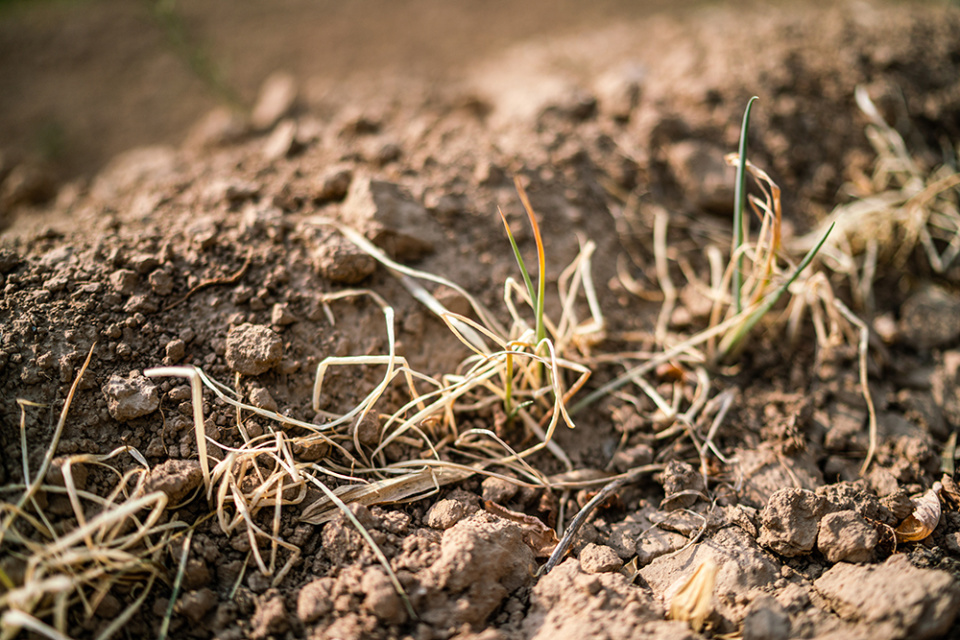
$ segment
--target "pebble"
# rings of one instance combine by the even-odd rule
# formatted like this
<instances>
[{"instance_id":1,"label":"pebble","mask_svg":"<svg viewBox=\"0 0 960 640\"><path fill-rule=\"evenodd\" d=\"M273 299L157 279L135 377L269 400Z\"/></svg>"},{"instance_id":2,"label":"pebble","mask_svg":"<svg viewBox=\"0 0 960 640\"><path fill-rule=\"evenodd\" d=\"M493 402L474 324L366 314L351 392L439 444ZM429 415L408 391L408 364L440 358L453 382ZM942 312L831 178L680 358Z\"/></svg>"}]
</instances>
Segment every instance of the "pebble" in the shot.
<instances>
[{"instance_id":1,"label":"pebble","mask_svg":"<svg viewBox=\"0 0 960 640\"><path fill-rule=\"evenodd\" d=\"M431 506L424 518L424 523L431 528L445 530L451 528L461 520L468 515L468 505L464 502L452 499L443 499Z\"/></svg>"},{"instance_id":2,"label":"pebble","mask_svg":"<svg viewBox=\"0 0 960 640\"><path fill-rule=\"evenodd\" d=\"M258 98L251 115L251 125L258 130L265 130L273 127L277 122L291 111L297 98L297 89L295 79L291 74L284 72L275 72L268 77L262 86Z\"/></svg>"},{"instance_id":3,"label":"pebble","mask_svg":"<svg viewBox=\"0 0 960 640\"><path fill-rule=\"evenodd\" d=\"M517 494L519 488L516 484L500 478L494 477L488 477L482 481L482 496L485 501L489 501L503 505Z\"/></svg>"},{"instance_id":4,"label":"pebble","mask_svg":"<svg viewBox=\"0 0 960 640\"><path fill-rule=\"evenodd\" d=\"M138 372L132 372L128 378L124 378L118 375L112 375L102 389L107 403L109 413L114 419L122 422L150 414L159 407L159 396L155 385Z\"/></svg>"},{"instance_id":5,"label":"pebble","mask_svg":"<svg viewBox=\"0 0 960 640\"><path fill-rule=\"evenodd\" d=\"M280 336L269 327L244 323L230 329L226 341L226 360L228 365L232 370L245 375L255 376L263 373L275 366L281 361L283 354L283 344Z\"/></svg>"},{"instance_id":6,"label":"pebble","mask_svg":"<svg viewBox=\"0 0 960 640\"><path fill-rule=\"evenodd\" d=\"M376 567L365 572L361 581L361 589L365 595L362 606L385 624L401 624L406 620L407 614L404 604L387 575Z\"/></svg>"},{"instance_id":7,"label":"pebble","mask_svg":"<svg viewBox=\"0 0 960 640\"><path fill-rule=\"evenodd\" d=\"M286 326L297 322L297 317L291 312L289 303L275 303L271 310L271 324L275 326Z\"/></svg>"},{"instance_id":8,"label":"pebble","mask_svg":"<svg viewBox=\"0 0 960 640\"><path fill-rule=\"evenodd\" d=\"M320 188L315 197L315 200L321 203L326 202L343 200L346 196L353 178L353 171L347 167L333 167L322 175Z\"/></svg>"},{"instance_id":9,"label":"pebble","mask_svg":"<svg viewBox=\"0 0 960 640\"><path fill-rule=\"evenodd\" d=\"M261 151L264 157L268 160L272 161L282 159L294 151L297 131L297 125L295 121L291 119L287 119L280 122L275 128L264 144Z\"/></svg>"},{"instance_id":10,"label":"pebble","mask_svg":"<svg viewBox=\"0 0 960 640\"><path fill-rule=\"evenodd\" d=\"M185 355L185 342L181 339L177 338L177 339L172 340L165 345L165 355L168 363L173 364L180 361Z\"/></svg>"},{"instance_id":11,"label":"pebble","mask_svg":"<svg viewBox=\"0 0 960 640\"><path fill-rule=\"evenodd\" d=\"M114 290L123 295L129 295L133 293L139 280L139 276L135 271L128 269L120 269L113 272L109 277L110 283Z\"/></svg>"},{"instance_id":12,"label":"pebble","mask_svg":"<svg viewBox=\"0 0 960 640\"><path fill-rule=\"evenodd\" d=\"M258 388L250 391L249 395L250 403L255 407L274 412L278 411L278 407L277 403L267 389Z\"/></svg>"},{"instance_id":13,"label":"pebble","mask_svg":"<svg viewBox=\"0 0 960 640\"><path fill-rule=\"evenodd\" d=\"M282 596L277 595L263 601L259 601L251 621L252 629L250 637L256 640L260 640L272 636L281 636L289 628L289 621Z\"/></svg>"}]
</instances>

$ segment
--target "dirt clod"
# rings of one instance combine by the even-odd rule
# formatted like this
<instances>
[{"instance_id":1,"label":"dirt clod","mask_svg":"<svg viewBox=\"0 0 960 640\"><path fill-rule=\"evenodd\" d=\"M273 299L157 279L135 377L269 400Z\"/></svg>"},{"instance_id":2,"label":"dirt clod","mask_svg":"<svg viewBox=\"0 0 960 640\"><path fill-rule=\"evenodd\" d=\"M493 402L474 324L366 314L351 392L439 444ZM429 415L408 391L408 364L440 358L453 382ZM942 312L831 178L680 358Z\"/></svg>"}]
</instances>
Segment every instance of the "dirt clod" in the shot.
<instances>
[{"instance_id":1,"label":"dirt clod","mask_svg":"<svg viewBox=\"0 0 960 640\"><path fill-rule=\"evenodd\" d=\"M111 416L118 421L125 422L151 413L159 407L159 397L156 386L139 372L134 370L127 378L116 375L111 376L103 388L103 393Z\"/></svg>"},{"instance_id":2,"label":"dirt clod","mask_svg":"<svg viewBox=\"0 0 960 640\"><path fill-rule=\"evenodd\" d=\"M233 370L244 375L256 376L265 372L280 363L283 356L283 343L279 335L267 326L244 323L230 329L226 341L226 358L228 366Z\"/></svg>"},{"instance_id":3,"label":"dirt clod","mask_svg":"<svg viewBox=\"0 0 960 640\"><path fill-rule=\"evenodd\" d=\"M622 565L622 561L615 551L610 547L594 544L588 544L581 550L579 558L582 569L589 574L603 573L617 571Z\"/></svg>"},{"instance_id":4,"label":"dirt clod","mask_svg":"<svg viewBox=\"0 0 960 640\"><path fill-rule=\"evenodd\" d=\"M831 563L843 561L856 563L869 561L873 554L873 550L879 540L879 535L874 527L870 526L861 516L854 511L848 510L828 514L820 521L817 542L817 548Z\"/></svg>"},{"instance_id":5,"label":"dirt clod","mask_svg":"<svg viewBox=\"0 0 960 640\"><path fill-rule=\"evenodd\" d=\"M326 615L332 610L332 603L330 598L335 582L334 578L322 577L313 580L302 587L297 597L297 617L303 624L309 624Z\"/></svg>"},{"instance_id":6,"label":"dirt clod","mask_svg":"<svg viewBox=\"0 0 960 640\"><path fill-rule=\"evenodd\" d=\"M900 328L904 339L917 348L924 349L947 345L960 337L960 297L940 287L930 285L913 294L904 302L901 313Z\"/></svg>"},{"instance_id":7,"label":"dirt clod","mask_svg":"<svg viewBox=\"0 0 960 640\"><path fill-rule=\"evenodd\" d=\"M355 176L351 183L348 194L342 206L343 220L352 227L363 230L368 238L394 258L403 261L414 261L433 251L435 245L439 238L436 224L429 216L427 210L399 185L367 176Z\"/></svg>"},{"instance_id":8,"label":"dirt clod","mask_svg":"<svg viewBox=\"0 0 960 640\"><path fill-rule=\"evenodd\" d=\"M826 502L814 493L803 489L782 489L772 495L767 505L760 513L761 526L759 543L786 557L792 557L811 552L817 540L819 520L825 510Z\"/></svg>"},{"instance_id":9,"label":"dirt clod","mask_svg":"<svg viewBox=\"0 0 960 640\"><path fill-rule=\"evenodd\" d=\"M923 640L941 636L952 624L960 604L960 589L950 575L941 571L914 568L905 555L893 555L880 565L859 565L839 563L827 570L814 584L816 589L842 618L869 625L871 637L885 640L903 638Z\"/></svg>"},{"instance_id":10,"label":"dirt clod","mask_svg":"<svg viewBox=\"0 0 960 640\"><path fill-rule=\"evenodd\" d=\"M202 483L202 473L199 462L195 460L183 460L171 459L151 469L145 485L145 491L163 491L168 497L169 504L177 504Z\"/></svg>"}]
</instances>

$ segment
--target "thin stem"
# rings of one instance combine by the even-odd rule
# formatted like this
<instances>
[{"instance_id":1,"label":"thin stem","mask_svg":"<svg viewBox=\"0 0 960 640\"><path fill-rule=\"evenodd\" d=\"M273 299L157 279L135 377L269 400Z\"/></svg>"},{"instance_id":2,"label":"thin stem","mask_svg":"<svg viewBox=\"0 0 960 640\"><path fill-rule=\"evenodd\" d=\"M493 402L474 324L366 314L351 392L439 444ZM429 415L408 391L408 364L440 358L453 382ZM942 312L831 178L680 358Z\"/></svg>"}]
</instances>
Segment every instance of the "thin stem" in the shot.
<instances>
[{"instance_id":1,"label":"thin stem","mask_svg":"<svg viewBox=\"0 0 960 640\"><path fill-rule=\"evenodd\" d=\"M745 204L747 164L747 141L750 115L753 103L759 98L755 96L749 100L744 113L740 138L735 191L734 224L734 234L732 251L731 255L737 255L733 278L732 291L736 314L742 312L742 302L741 298L743 254L738 252L744 241L744 235L743 212Z\"/></svg>"}]
</instances>

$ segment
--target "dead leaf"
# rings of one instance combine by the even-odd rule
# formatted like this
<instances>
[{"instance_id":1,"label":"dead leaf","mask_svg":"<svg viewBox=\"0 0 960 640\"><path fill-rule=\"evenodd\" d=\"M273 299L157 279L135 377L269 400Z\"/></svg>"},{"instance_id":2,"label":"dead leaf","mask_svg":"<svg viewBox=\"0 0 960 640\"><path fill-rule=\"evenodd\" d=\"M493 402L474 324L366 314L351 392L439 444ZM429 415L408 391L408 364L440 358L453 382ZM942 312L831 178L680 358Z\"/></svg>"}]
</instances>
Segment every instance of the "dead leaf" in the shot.
<instances>
[{"instance_id":1,"label":"dead leaf","mask_svg":"<svg viewBox=\"0 0 960 640\"><path fill-rule=\"evenodd\" d=\"M924 540L937 528L941 514L941 507L939 494L943 487L940 482L935 482L932 488L919 497L912 500L914 507L913 513L904 520L895 530L897 542L911 542Z\"/></svg>"},{"instance_id":2,"label":"dead leaf","mask_svg":"<svg viewBox=\"0 0 960 640\"><path fill-rule=\"evenodd\" d=\"M677 590L670 601L669 615L673 620L687 621L695 632L699 632L703 627L706 620L713 608L713 595L718 567L711 559L700 564L690 577Z\"/></svg>"},{"instance_id":3,"label":"dead leaf","mask_svg":"<svg viewBox=\"0 0 960 640\"><path fill-rule=\"evenodd\" d=\"M536 517L510 510L494 502L485 500L484 509L488 512L521 525L524 542L534 551L536 557L549 557L553 552L559 542L555 531Z\"/></svg>"}]
</instances>

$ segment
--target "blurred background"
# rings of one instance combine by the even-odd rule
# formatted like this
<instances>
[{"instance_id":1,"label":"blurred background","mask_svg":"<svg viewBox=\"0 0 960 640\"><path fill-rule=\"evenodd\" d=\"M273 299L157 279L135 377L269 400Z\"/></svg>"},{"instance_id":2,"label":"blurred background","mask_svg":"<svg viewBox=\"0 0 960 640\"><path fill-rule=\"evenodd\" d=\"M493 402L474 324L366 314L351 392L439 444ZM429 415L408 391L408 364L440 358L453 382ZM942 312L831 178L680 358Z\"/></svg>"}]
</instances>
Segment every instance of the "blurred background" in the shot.
<instances>
[{"instance_id":1,"label":"blurred background","mask_svg":"<svg viewBox=\"0 0 960 640\"><path fill-rule=\"evenodd\" d=\"M659 11L681 12L703 0L527 0L523 2L491 0L189 0L0 0L0 167L39 161L56 181L92 175L118 152L145 144L181 142L190 126L217 104L249 110L264 79L275 70L289 71L300 81L321 77L330 82L367 75L415 75L441 81L459 76L472 63L523 40L574 33L612 22L634 20Z\"/></svg>"}]
</instances>

